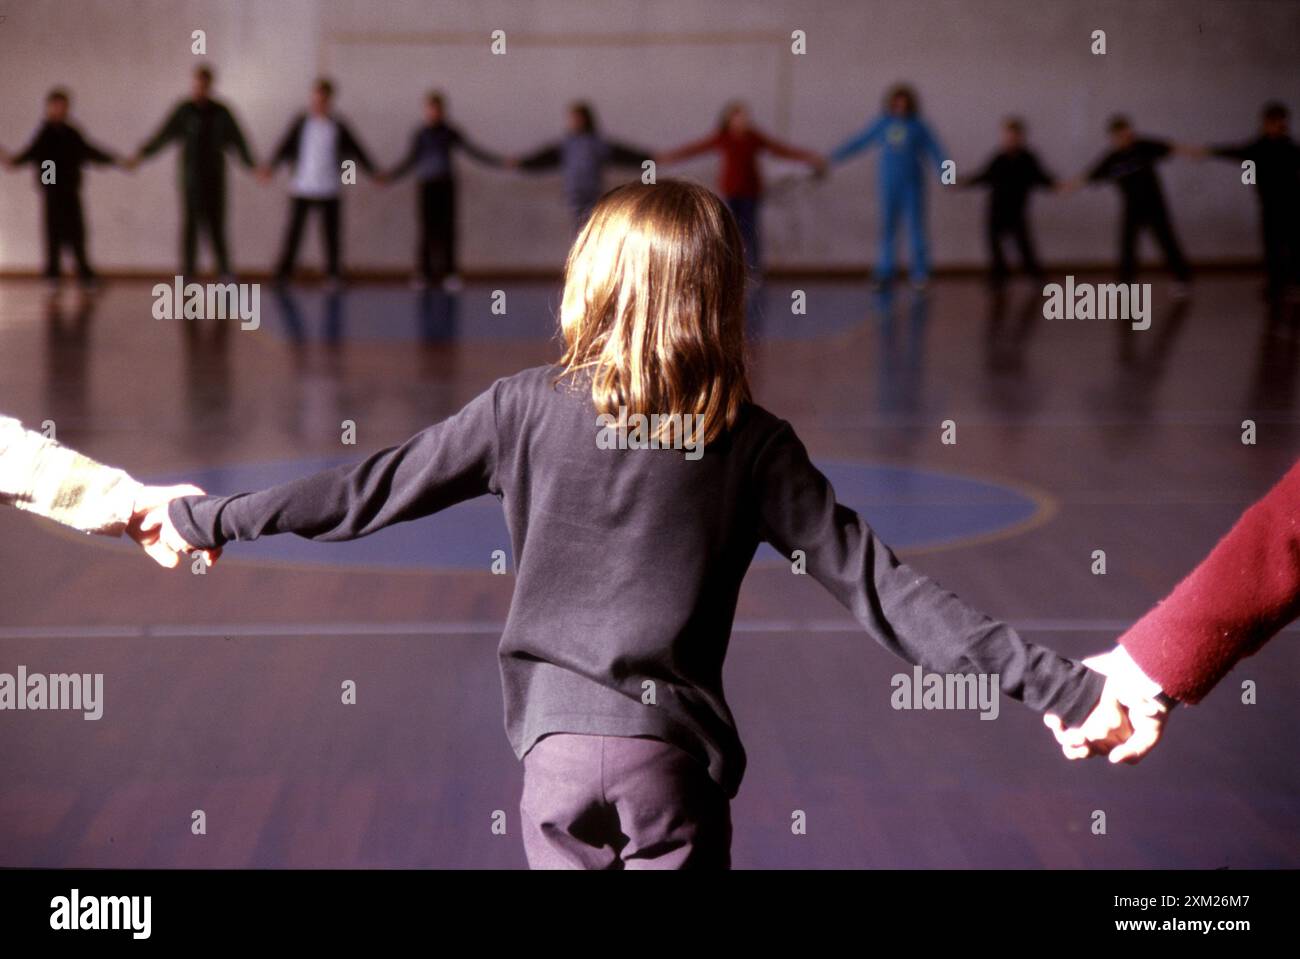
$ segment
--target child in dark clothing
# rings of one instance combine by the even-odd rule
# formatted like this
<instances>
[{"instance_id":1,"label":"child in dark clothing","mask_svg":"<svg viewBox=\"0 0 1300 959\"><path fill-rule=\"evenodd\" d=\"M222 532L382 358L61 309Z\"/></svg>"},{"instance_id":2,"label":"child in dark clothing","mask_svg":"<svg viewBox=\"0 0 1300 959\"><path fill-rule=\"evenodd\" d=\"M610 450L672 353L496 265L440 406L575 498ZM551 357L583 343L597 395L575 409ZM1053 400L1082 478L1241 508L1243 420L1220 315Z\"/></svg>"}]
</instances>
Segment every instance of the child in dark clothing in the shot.
<instances>
[{"instance_id":1,"label":"child in dark clothing","mask_svg":"<svg viewBox=\"0 0 1300 959\"><path fill-rule=\"evenodd\" d=\"M452 156L455 150L461 150L479 162L491 166L500 166L503 161L499 156L477 146L447 121L445 99L440 92L432 91L426 96L424 125L414 132L408 154L390 173L388 179L393 182L414 169L419 185L419 205L420 239L417 254L416 285L421 288L429 282L440 279L445 288L452 291L460 290L456 250L456 182Z\"/></svg>"},{"instance_id":2,"label":"child in dark clothing","mask_svg":"<svg viewBox=\"0 0 1300 959\"><path fill-rule=\"evenodd\" d=\"M1244 144L1211 146L1207 152L1212 156L1239 161L1252 161L1255 165L1255 184L1260 212L1260 220L1267 275L1266 294L1271 300L1281 296L1288 284L1300 284L1300 146L1289 136L1287 107L1275 102L1266 105L1262 113L1262 128L1259 136Z\"/></svg>"},{"instance_id":3,"label":"child in dark clothing","mask_svg":"<svg viewBox=\"0 0 1300 959\"><path fill-rule=\"evenodd\" d=\"M227 217L227 154L233 153L242 165L251 170L256 168L255 160L233 110L213 96L214 72L203 64L194 70L191 96L177 105L160 128L128 163L131 167L175 142L179 145L179 179L182 201L181 269L186 277L196 273L200 231L207 233L217 273L226 281L232 278L226 229Z\"/></svg>"},{"instance_id":4,"label":"child in dark clothing","mask_svg":"<svg viewBox=\"0 0 1300 959\"><path fill-rule=\"evenodd\" d=\"M146 520L168 546L186 551L286 532L321 541L351 540L488 493L502 502L519 568L499 652L508 738L526 770L521 810L526 851L532 866L652 868L729 865L730 803L741 782L746 758L722 689L722 669L742 581L761 541L788 556L800 550L809 572L855 615L869 635L902 658L944 675L994 674L1002 692L1071 726L1103 727L1103 743L1126 739L1125 720L1100 675L1025 640L898 560L860 516L841 504L789 424L751 401L744 360L745 271L739 229L722 201L701 185L669 180L621 186L600 200L570 252L559 318L565 353L558 363L500 379L456 415L364 461L255 493L178 499Z\"/></svg>"},{"instance_id":5,"label":"child in dark clothing","mask_svg":"<svg viewBox=\"0 0 1300 959\"><path fill-rule=\"evenodd\" d=\"M1117 115L1108 124L1112 149L1097 161L1085 177L1091 183L1114 181L1123 197L1119 275L1121 282L1132 283L1137 271L1137 241L1142 230L1150 230L1162 250L1169 268L1176 280L1175 295L1186 295L1191 272L1172 227L1156 168L1158 163L1173 153L1197 154L1195 150L1155 139L1138 138L1129 120Z\"/></svg>"},{"instance_id":6,"label":"child in dark clothing","mask_svg":"<svg viewBox=\"0 0 1300 959\"><path fill-rule=\"evenodd\" d=\"M511 167L534 172L559 168L562 173L564 195L573 216L575 235L581 230L597 200L604 192L603 175L606 166L639 167L651 157L645 150L608 139L599 132L593 108L587 102L578 102L571 105L568 112L568 131L564 139L511 162Z\"/></svg>"},{"instance_id":7,"label":"child in dark clothing","mask_svg":"<svg viewBox=\"0 0 1300 959\"><path fill-rule=\"evenodd\" d=\"M1002 148L979 173L963 183L968 186L982 185L990 188L986 227L991 259L990 280L996 286L1004 282L1008 273L1002 247L1004 237L1010 235L1019 250L1023 271L1036 281L1042 279L1042 269L1037 257L1027 218L1027 209L1030 193L1036 187L1053 188L1056 180L1044 170L1035 153L1027 148L1023 123L1017 118L1008 118L1003 125Z\"/></svg>"},{"instance_id":8,"label":"child in dark clothing","mask_svg":"<svg viewBox=\"0 0 1300 959\"><path fill-rule=\"evenodd\" d=\"M46 119L27 147L9 161L12 168L30 163L36 167L36 181L41 190L44 202L46 249L46 278L54 288L59 283L61 250L66 247L72 251L81 285L87 288L94 286L95 276L86 252L86 230L80 192L83 164L115 165L120 162L115 156L93 145L68 120L70 97L64 89L54 89L48 95L46 101Z\"/></svg>"}]
</instances>

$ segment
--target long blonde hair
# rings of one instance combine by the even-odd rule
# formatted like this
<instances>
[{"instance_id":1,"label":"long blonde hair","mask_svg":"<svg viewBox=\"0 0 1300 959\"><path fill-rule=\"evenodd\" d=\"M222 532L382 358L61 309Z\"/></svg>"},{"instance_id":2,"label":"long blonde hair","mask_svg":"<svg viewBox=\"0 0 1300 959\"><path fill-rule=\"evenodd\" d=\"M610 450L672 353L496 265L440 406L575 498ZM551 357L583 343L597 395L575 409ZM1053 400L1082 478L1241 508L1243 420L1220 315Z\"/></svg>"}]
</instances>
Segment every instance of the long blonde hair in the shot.
<instances>
[{"instance_id":1,"label":"long blonde hair","mask_svg":"<svg viewBox=\"0 0 1300 959\"><path fill-rule=\"evenodd\" d=\"M590 374L591 394L597 412L617 416L621 406L630 414L694 414L697 426L693 442L708 443L734 424L750 393L746 374L744 333L746 272L741 235L728 207L707 188L687 181L664 180L654 184L631 183L608 192L596 205L568 255L559 323L565 347L560 378L583 372Z\"/></svg>"}]
</instances>

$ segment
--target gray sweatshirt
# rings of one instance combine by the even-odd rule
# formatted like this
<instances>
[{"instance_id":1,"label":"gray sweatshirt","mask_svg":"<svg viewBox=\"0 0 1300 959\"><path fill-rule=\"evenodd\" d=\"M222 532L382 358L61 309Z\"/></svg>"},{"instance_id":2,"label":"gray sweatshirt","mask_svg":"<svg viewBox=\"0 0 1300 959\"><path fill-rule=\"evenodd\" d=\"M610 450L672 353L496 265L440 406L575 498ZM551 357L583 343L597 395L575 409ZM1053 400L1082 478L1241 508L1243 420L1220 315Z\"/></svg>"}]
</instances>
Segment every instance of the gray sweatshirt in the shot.
<instances>
[{"instance_id":1,"label":"gray sweatshirt","mask_svg":"<svg viewBox=\"0 0 1300 959\"><path fill-rule=\"evenodd\" d=\"M810 573L851 611L872 638L901 657L935 673L997 673L1002 692L1040 711L1054 710L1069 726L1081 723L1099 698L1104 679L1081 665L1027 641L898 560L857 513L836 502L834 491L788 423L756 405L747 405L736 425L694 459L681 449L609 448L597 438L609 421L599 421L585 383L555 384L556 367L539 367L499 380L455 415L362 461L254 493L173 500L168 513L184 539L199 549L286 532L321 541L348 541L488 493L502 501L518 575L499 650L507 736L520 759L544 733L563 732L663 738L697 756L728 796L736 795L746 760L722 687L722 669L742 580L762 540L788 556L802 549Z\"/></svg>"}]
</instances>

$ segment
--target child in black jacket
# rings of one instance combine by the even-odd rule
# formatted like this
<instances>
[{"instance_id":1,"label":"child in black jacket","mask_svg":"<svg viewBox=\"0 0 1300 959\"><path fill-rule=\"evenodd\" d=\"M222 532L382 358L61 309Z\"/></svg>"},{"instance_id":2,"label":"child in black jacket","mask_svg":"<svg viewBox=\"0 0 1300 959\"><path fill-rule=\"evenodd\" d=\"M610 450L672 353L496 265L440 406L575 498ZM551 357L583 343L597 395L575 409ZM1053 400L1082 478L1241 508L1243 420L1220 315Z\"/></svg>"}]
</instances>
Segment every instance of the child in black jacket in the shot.
<instances>
[{"instance_id":1,"label":"child in black jacket","mask_svg":"<svg viewBox=\"0 0 1300 959\"><path fill-rule=\"evenodd\" d=\"M96 278L86 252L86 226L81 199L82 167L87 164L115 165L121 162L114 155L91 144L68 119L70 96L64 89L54 89L46 97L46 120L27 147L9 161L12 168L31 163L36 169L36 182L43 194L46 244L46 278L54 287L59 283L61 251L66 247L71 250L82 286L92 287Z\"/></svg>"},{"instance_id":2,"label":"child in black jacket","mask_svg":"<svg viewBox=\"0 0 1300 959\"><path fill-rule=\"evenodd\" d=\"M1001 150L993 156L979 173L963 183L968 186L987 186L990 192L986 223L986 232L990 253L990 281L995 286L1001 285L1009 274L1003 250L1003 241L1009 235L1019 250L1023 272L1036 281L1041 281L1043 274L1035 249L1027 215L1029 197L1034 188L1054 188L1057 180L1044 170L1036 154L1027 147L1023 122L1015 117L1004 120Z\"/></svg>"}]
</instances>

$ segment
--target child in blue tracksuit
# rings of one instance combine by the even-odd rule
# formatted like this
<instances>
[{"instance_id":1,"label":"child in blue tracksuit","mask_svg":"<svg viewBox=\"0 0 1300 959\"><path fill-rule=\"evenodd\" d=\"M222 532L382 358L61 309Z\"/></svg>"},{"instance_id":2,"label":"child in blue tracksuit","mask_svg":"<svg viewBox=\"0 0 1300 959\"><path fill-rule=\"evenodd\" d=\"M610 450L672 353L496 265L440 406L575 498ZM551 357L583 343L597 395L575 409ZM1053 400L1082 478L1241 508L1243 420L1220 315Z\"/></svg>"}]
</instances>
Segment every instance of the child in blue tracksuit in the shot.
<instances>
[{"instance_id":1,"label":"child in blue tracksuit","mask_svg":"<svg viewBox=\"0 0 1300 959\"><path fill-rule=\"evenodd\" d=\"M928 125L920 118L916 94L910 87L901 85L891 89L886 97L884 114L830 153L830 163L838 163L878 143L882 146L879 181L881 208L880 248L876 274L879 284L886 285L893 279L895 239L900 219L906 215L911 243L910 273L915 286L923 287L929 275L928 249L924 218L925 179L924 160L927 153L938 169L944 160L944 151Z\"/></svg>"}]
</instances>

